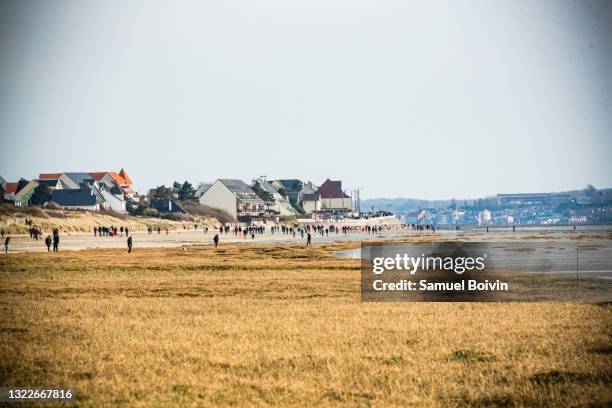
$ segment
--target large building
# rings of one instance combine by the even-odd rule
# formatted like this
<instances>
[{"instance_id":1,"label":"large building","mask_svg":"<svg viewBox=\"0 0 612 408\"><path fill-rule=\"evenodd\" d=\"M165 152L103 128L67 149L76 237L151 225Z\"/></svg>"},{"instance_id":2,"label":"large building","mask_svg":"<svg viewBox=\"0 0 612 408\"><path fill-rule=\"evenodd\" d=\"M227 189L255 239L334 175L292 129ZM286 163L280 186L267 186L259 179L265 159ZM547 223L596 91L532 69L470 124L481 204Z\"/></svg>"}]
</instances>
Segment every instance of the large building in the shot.
<instances>
[{"instance_id":1,"label":"large building","mask_svg":"<svg viewBox=\"0 0 612 408\"><path fill-rule=\"evenodd\" d=\"M205 191L199 199L200 204L226 211L233 219L238 220L263 215L265 212L265 204L246 183L241 180L235 179L218 179Z\"/></svg>"}]
</instances>

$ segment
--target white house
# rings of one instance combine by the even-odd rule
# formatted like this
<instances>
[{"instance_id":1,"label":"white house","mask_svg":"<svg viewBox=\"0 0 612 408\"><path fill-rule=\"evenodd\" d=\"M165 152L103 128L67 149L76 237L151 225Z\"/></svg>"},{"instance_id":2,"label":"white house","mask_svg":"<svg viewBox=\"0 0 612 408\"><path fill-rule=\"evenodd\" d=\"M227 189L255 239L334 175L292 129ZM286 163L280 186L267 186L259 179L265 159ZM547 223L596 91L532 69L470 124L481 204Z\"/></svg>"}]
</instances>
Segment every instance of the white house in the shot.
<instances>
[{"instance_id":1,"label":"white house","mask_svg":"<svg viewBox=\"0 0 612 408\"><path fill-rule=\"evenodd\" d=\"M200 204L226 211L229 214L236 220L244 216L257 216L263 214L265 210L264 202L255 193L248 185L241 180L235 179L217 179L202 195L199 199Z\"/></svg>"},{"instance_id":2,"label":"white house","mask_svg":"<svg viewBox=\"0 0 612 408\"><path fill-rule=\"evenodd\" d=\"M123 193L114 194L109 190L100 187L100 193L104 200L101 204L103 208L119 213L124 214L127 212L126 207L126 202Z\"/></svg>"}]
</instances>

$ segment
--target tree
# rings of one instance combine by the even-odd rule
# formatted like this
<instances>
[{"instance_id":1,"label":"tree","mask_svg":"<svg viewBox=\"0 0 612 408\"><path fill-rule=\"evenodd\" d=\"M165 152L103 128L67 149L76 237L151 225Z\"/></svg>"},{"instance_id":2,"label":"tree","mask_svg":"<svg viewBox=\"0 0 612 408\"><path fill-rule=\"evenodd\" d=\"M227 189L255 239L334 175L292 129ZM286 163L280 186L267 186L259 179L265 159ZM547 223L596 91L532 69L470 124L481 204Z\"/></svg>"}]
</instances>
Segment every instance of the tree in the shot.
<instances>
[{"instance_id":1,"label":"tree","mask_svg":"<svg viewBox=\"0 0 612 408\"><path fill-rule=\"evenodd\" d=\"M259 180L254 180L252 187L252 188L255 193L264 203L268 208L275 203L275 200L273 195L262 187Z\"/></svg>"},{"instance_id":2,"label":"tree","mask_svg":"<svg viewBox=\"0 0 612 408\"><path fill-rule=\"evenodd\" d=\"M181 187L181 183L177 182L179 181L174 181L173 186L174 189L179 190Z\"/></svg>"},{"instance_id":3,"label":"tree","mask_svg":"<svg viewBox=\"0 0 612 408\"><path fill-rule=\"evenodd\" d=\"M18 182L17 189L16 188L16 193L17 193L30 182L22 177Z\"/></svg>"},{"instance_id":4,"label":"tree","mask_svg":"<svg viewBox=\"0 0 612 408\"><path fill-rule=\"evenodd\" d=\"M52 191L50 187L44 184L41 184L37 187L36 187L30 199L30 204L35 205L42 205L46 202L51 201Z\"/></svg>"},{"instance_id":5,"label":"tree","mask_svg":"<svg viewBox=\"0 0 612 408\"><path fill-rule=\"evenodd\" d=\"M157 200L171 200L173 197L173 192L172 188L161 185L156 188L152 197L152 199Z\"/></svg>"},{"instance_id":6,"label":"tree","mask_svg":"<svg viewBox=\"0 0 612 408\"><path fill-rule=\"evenodd\" d=\"M185 181L180 187L178 192L179 200L186 201L195 201L196 197L196 192L192 185L192 184L187 181Z\"/></svg>"}]
</instances>

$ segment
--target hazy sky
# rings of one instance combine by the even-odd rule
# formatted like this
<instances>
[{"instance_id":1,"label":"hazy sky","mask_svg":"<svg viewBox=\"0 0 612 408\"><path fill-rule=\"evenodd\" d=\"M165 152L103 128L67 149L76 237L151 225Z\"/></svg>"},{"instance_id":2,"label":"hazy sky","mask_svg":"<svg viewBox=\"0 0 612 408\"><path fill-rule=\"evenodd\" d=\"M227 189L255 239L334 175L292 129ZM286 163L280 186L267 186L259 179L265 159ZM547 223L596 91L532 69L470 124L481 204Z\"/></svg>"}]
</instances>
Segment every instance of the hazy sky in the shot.
<instances>
[{"instance_id":1,"label":"hazy sky","mask_svg":"<svg viewBox=\"0 0 612 408\"><path fill-rule=\"evenodd\" d=\"M612 188L612 1L458 0L440 1L335 0L191 1L20 1L3 1L0 10L0 174L10 181L36 177L39 172L120 170L124 166L140 190L175 180L211 181L217 178L298 178L320 183L327 178L342 179L346 188L363 187L362 197L468 198L504 192L533 192L583 188L587 183Z\"/></svg>"}]
</instances>

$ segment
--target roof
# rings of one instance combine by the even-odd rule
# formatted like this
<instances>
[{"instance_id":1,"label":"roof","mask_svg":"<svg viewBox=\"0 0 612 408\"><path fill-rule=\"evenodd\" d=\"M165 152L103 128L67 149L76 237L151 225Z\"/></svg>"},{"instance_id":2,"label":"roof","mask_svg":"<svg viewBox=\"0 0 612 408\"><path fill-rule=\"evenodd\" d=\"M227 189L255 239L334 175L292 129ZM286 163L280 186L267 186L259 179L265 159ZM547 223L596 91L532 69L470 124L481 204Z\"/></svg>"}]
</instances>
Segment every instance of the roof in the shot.
<instances>
[{"instance_id":1,"label":"roof","mask_svg":"<svg viewBox=\"0 0 612 408\"><path fill-rule=\"evenodd\" d=\"M13 193L13 194L17 192L18 182L9 182L11 183L6 183L6 185L4 187L6 193Z\"/></svg>"},{"instance_id":2,"label":"roof","mask_svg":"<svg viewBox=\"0 0 612 408\"><path fill-rule=\"evenodd\" d=\"M303 184L301 180L297 179L280 179L274 181L282 185L285 190L296 190L296 184L301 183Z\"/></svg>"},{"instance_id":3,"label":"roof","mask_svg":"<svg viewBox=\"0 0 612 408\"><path fill-rule=\"evenodd\" d=\"M316 192L323 198L351 198L343 192L341 185L341 181L334 181L327 179Z\"/></svg>"},{"instance_id":4,"label":"roof","mask_svg":"<svg viewBox=\"0 0 612 408\"><path fill-rule=\"evenodd\" d=\"M84 172L70 172L68 173L64 173L68 178L78 185L80 185L85 182L87 182L94 179L91 175L91 174Z\"/></svg>"},{"instance_id":5,"label":"roof","mask_svg":"<svg viewBox=\"0 0 612 408\"><path fill-rule=\"evenodd\" d=\"M304 186L301 191L302 194L313 194L316 192L317 188L310 182L305 185Z\"/></svg>"},{"instance_id":6,"label":"roof","mask_svg":"<svg viewBox=\"0 0 612 408\"><path fill-rule=\"evenodd\" d=\"M59 179L62 175L62 173L43 173L39 174L39 179L43 180L46 179Z\"/></svg>"},{"instance_id":7,"label":"roof","mask_svg":"<svg viewBox=\"0 0 612 408\"><path fill-rule=\"evenodd\" d=\"M127 176L127 172L123 169L121 169L120 174L112 171L104 172L89 172L88 174L92 177L97 181L99 181L103 178L108 174L118 185L123 186L127 186L133 184L132 180Z\"/></svg>"},{"instance_id":8,"label":"roof","mask_svg":"<svg viewBox=\"0 0 612 408\"><path fill-rule=\"evenodd\" d=\"M99 181L108 173L106 172L89 172L88 174L92 177L97 181Z\"/></svg>"},{"instance_id":9,"label":"roof","mask_svg":"<svg viewBox=\"0 0 612 408\"><path fill-rule=\"evenodd\" d=\"M91 189L59 189L53 191L51 201L52 201L62 206L92 206L97 204L96 197L97 196L93 195Z\"/></svg>"},{"instance_id":10,"label":"roof","mask_svg":"<svg viewBox=\"0 0 612 408\"><path fill-rule=\"evenodd\" d=\"M130 185L133 184L133 183L129 176L128 176L126 171L122 168L119 173L119 177L120 175L124 180L126 185Z\"/></svg>"},{"instance_id":11,"label":"roof","mask_svg":"<svg viewBox=\"0 0 612 408\"><path fill-rule=\"evenodd\" d=\"M248 185L241 180L237 179L219 179L218 181L222 183L225 186L240 199L244 201L246 200L251 201L263 202Z\"/></svg>"},{"instance_id":12,"label":"roof","mask_svg":"<svg viewBox=\"0 0 612 408\"><path fill-rule=\"evenodd\" d=\"M20 198L23 197L34 190L39 186L39 183L35 180L31 180L30 182L20 189L18 193L16 193L16 197Z\"/></svg>"},{"instance_id":13,"label":"roof","mask_svg":"<svg viewBox=\"0 0 612 408\"><path fill-rule=\"evenodd\" d=\"M213 185L211 184L202 184L197 188L196 192L196 196L200 197L202 195Z\"/></svg>"},{"instance_id":14,"label":"roof","mask_svg":"<svg viewBox=\"0 0 612 408\"><path fill-rule=\"evenodd\" d=\"M114 172L108 172L108 173L113 179L117 184L121 185L125 185L127 184L124 178L119 175L118 173Z\"/></svg>"},{"instance_id":15,"label":"roof","mask_svg":"<svg viewBox=\"0 0 612 408\"><path fill-rule=\"evenodd\" d=\"M278 190L269 182L263 179L259 178L255 181L259 182L260 187L264 190L271 194L279 193L278 192Z\"/></svg>"}]
</instances>

